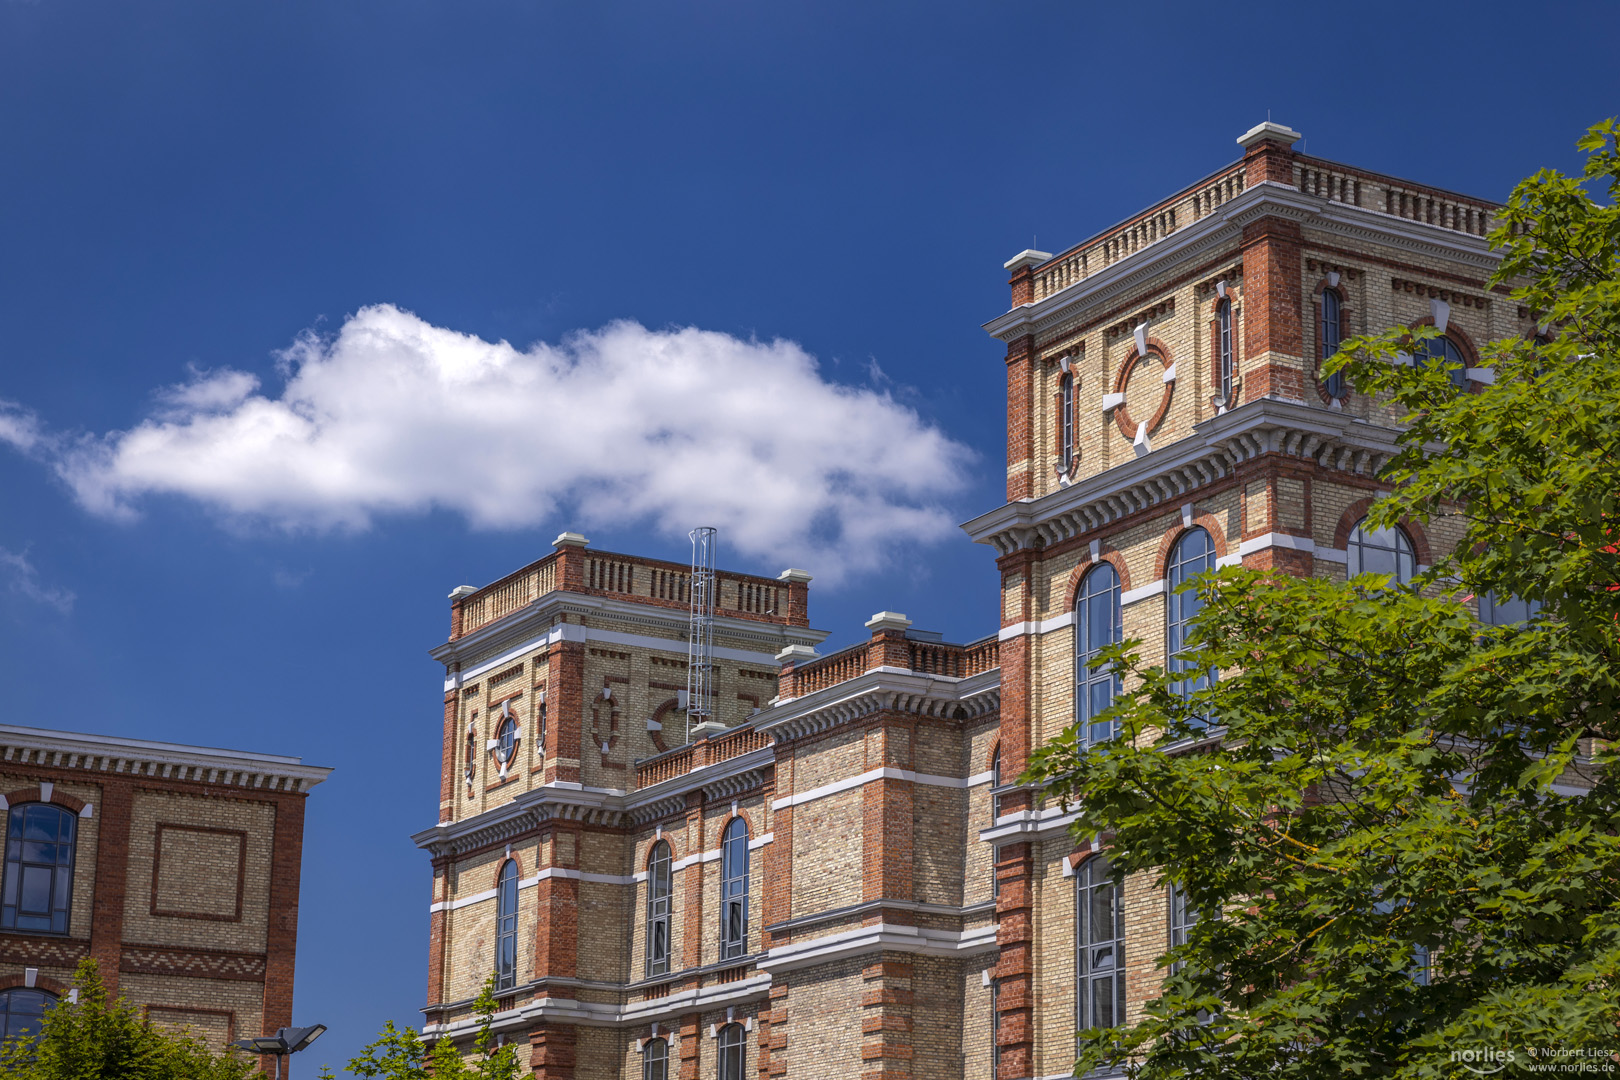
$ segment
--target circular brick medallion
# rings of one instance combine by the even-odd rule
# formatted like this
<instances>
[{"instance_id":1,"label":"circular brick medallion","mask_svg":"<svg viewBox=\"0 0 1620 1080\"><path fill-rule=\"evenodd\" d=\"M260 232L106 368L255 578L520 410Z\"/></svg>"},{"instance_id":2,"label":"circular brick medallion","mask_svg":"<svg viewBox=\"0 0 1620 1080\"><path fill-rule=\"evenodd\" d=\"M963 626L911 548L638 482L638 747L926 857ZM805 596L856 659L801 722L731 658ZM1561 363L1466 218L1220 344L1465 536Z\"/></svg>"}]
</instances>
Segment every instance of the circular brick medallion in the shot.
<instances>
[{"instance_id":1,"label":"circular brick medallion","mask_svg":"<svg viewBox=\"0 0 1620 1080\"><path fill-rule=\"evenodd\" d=\"M1124 363L1115 382L1114 392L1125 394L1125 402L1114 411L1117 428L1126 439L1135 440L1139 423L1132 416L1148 416L1147 429L1150 433L1158 428L1171 404L1175 380L1165 381L1164 376L1167 368L1162 351L1157 345L1150 344L1146 357L1134 351Z\"/></svg>"}]
</instances>

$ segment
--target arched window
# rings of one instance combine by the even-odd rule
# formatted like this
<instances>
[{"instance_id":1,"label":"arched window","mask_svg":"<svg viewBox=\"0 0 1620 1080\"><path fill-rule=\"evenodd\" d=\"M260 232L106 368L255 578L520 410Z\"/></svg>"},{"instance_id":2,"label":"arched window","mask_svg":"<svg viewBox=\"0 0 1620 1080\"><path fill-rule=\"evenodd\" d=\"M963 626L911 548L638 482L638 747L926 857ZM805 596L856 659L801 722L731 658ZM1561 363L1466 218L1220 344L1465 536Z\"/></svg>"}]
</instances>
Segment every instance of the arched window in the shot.
<instances>
[{"instance_id":1,"label":"arched window","mask_svg":"<svg viewBox=\"0 0 1620 1080\"><path fill-rule=\"evenodd\" d=\"M671 851L668 842L660 841L652 849L648 863L648 890L646 938L647 976L667 974L670 968L672 876Z\"/></svg>"},{"instance_id":2,"label":"arched window","mask_svg":"<svg viewBox=\"0 0 1620 1080\"><path fill-rule=\"evenodd\" d=\"M1232 402L1234 378L1234 356L1232 326L1232 308L1230 299L1222 298L1217 305L1217 315L1219 342L1218 372L1219 394L1221 402L1228 405Z\"/></svg>"},{"instance_id":3,"label":"arched window","mask_svg":"<svg viewBox=\"0 0 1620 1080\"><path fill-rule=\"evenodd\" d=\"M1403 529L1396 527L1373 530L1363 518L1352 530L1349 537L1347 556L1347 570L1350 577L1368 573L1389 576L1396 584L1408 584L1415 573L1415 560L1412 543Z\"/></svg>"},{"instance_id":4,"label":"arched window","mask_svg":"<svg viewBox=\"0 0 1620 1080\"><path fill-rule=\"evenodd\" d=\"M1112 563L1102 562L1090 571L1083 580L1076 604L1076 683L1077 715L1086 745L1095 745L1114 738L1118 725L1112 720L1098 721L1097 717L1110 707L1119 689L1120 680L1111 665L1101 669L1093 667L1100 649L1121 640L1122 632L1120 578Z\"/></svg>"},{"instance_id":5,"label":"arched window","mask_svg":"<svg viewBox=\"0 0 1620 1080\"><path fill-rule=\"evenodd\" d=\"M721 920L721 959L727 959L742 956L747 952L747 911L749 884L748 828L742 817L735 817L726 828L722 845Z\"/></svg>"},{"instance_id":6,"label":"arched window","mask_svg":"<svg viewBox=\"0 0 1620 1080\"><path fill-rule=\"evenodd\" d=\"M496 978L496 991L512 990L516 984L517 961L516 957L517 937L518 879L516 860L507 859L498 876L497 891Z\"/></svg>"},{"instance_id":7,"label":"arched window","mask_svg":"<svg viewBox=\"0 0 1620 1080\"><path fill-rule=\"evenodd\" d=\"M643 1046L643 1080L668 1080L668 1041L662 1038L650 1038Z\"/></svg>"},{"instance_id":8,"label":"arched window","mask_svg":"<svg viewBox=\"0 0 1620 1080\"><path fill-rule=\"evenodd\" d=\"M1538 600L1526 600L1516 597L1499 598L1493 591L1487 590L1479 595L1478 602L1481 622L1495 626L1520 625L1530 622L1540 613L1543 604Z\"/></svg>"},{"instance_id":9,"label":"arched window","mask_svg":"<svg viewBox=\"0 0 1620 1080\"><path fill-rule=\"evenodd\" d=\"M12 807L9 814L4 879L0 887L0 929L61 934L68 933L74 863L77 815L50 803L26 803Z\"/></svg>"},{"instance_id":10,"label":"arched window","mask_svg":"<svg viewBox=\"0 0 1620 1080\"><path fill-rule=\"evenodd\" d=\"M1321 298L1321 327L1320 360L1325 361L1337 353L1342 339L1342 301L1337 291L1332 289L1324 289ZM1342 372L1336 372L1325 379L1324 388L1329 398L1340 399L1345 397L1345 379Z\"/></svg>"},{"instance_id":11,"label":"arched window","mask_svg":"<svg viewBox=\"0 0 1620 1080\"><path fill-rule=\"evenodd\" d=\"M740 1024L728 1023L721 1028L718 1034L718 1059L717 1080L744 1080L745 1056L744 1027Z\"/></svg>"},{"instance_id":12,"label":"arched window","mask_svg":"<svg viewBox=\"0 0 1620 1080\"><path fill-rule=\"evenodd\" d=\"M37 1037L43 1022L45 1010L59 1000L55 995L43 990L28 988L13 988L0 992L0 1041L19 1037L30 1038Z\"/></svg>"},{"instance_id":13,"label":"arched window","mask_svg":"<svg viewBox=\"0 0 1620 1080\"><path fill-rule=\"evenodd\" d=\"M1000 815L1001 797L993 792L1002 784L1001 773L1001 752L998 744L992 755L991 766L991 812L992 824Z\"/></svg>"},{"instance_id":14,"label":"arched window","mask_svg":"<svg viewBox=\"0 0 1620 1080\"><path fill-rule=\"evenodd\" d=\"M1077 1026L1082 1029L1111 1027L1123 1021L1125 1011L1124 948L1124 920L1120 889L1112 880L1112 869L1106 858L1093 855L1076 872L1077 894Z\"/></svg>"},{"instance_id":15,"label":"arched window","mask_svg":"<svg viewBox=\"0 0 1620 1080\"><path fill-rule=\"evenodd\" d=\"M1186 944L1191 927L1197 923L1199 917L1197 911L1189 907L1185 891L1172 883L1168 886L1169 928L1169 944L1171 948ZM1172 972L1180 970L1184 965L1184 961L1176 961L1171 968Z\"/></svg>"},{"instance_id":16,"label":"arched window","mask_svg":"<svg viewBox=\"0 0 1620 1080\"><path fill-rule=\"evenodd\" d=\"M1454 386L1460 389L1466 385L1465 367L1466 362L1459 348L1450 337L1442 335L1419 342L1414 357L1416 364L1424 366L1443 364L1450 366L1449 377Z\"/></svg>"},{"instance_id":17,"label":"arched window","mask_svg":"<svg viewBox=\"0 0 1620 1080\"><path fill-rule=\"evenodd\" d=\"M1060 469L1067 474L1073 460L1075 447L1074 416L1074 379L1072 373L1065 372L1061 378L1059 400L1060 422Z\"/></svg>"},{"instance_id":18,"label":"arched window","mask_svg":"<svg viewBox=\"0 0 1620 1080\"><path fill-rule=\"evenodd\" d=\"M1188 651L1186 644L1192 621L1202 607L1202 599L1196 589L1179 590L1182 586L1202 573L1216 569L1216 553L1212 538L1204 528L1194 527L1183 534L1172 549L1167 570L1167 643L1168 669L1175 678L1174 691L1184 699L1214 684L1216 676L1214 670L1199 666L1195 653Z\"/></svg>"}]
</instances>

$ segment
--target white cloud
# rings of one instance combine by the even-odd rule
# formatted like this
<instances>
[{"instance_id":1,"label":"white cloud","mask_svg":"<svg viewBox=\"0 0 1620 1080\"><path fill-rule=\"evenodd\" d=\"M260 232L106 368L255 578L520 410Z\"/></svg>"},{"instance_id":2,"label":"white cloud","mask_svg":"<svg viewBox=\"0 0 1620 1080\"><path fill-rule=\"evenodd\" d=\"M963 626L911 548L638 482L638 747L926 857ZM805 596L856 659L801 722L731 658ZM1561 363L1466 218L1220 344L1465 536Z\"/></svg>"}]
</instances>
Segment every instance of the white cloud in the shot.
<instances>
[{"instance_id":1,"label":"white cloud","mask_svg":"<svg viewBox=\"0 0 1620 1080\"><path fill-rule=\"evenodd\" d=\"M0 443L7 443L24 452L33 451L42 441L42 433L37 417L16 403L0 399Z\"/></svg>"},{"instance_id":2,"label":"white cloud","mask_svg":"<svg viewBox=\"0 0 1620 1080\"><path fill-rule=\"evenodd\" d=\"M0 546L0 573L6 578L8 591L53 608L65 615L70 613L76 597L74 593L65 589L45 585L25 552L15 552Z\"/></svg>"},{"instance_id":3,"label":"white cloud","mask_svg":"<svg viewBox=\"0 0 1620 1080\"><path fill-rule=\"evenodd\" d=\"M882 566L896 542L934 542L954 534L954 518L939 501L962 486L972 453L880 389L842 386L822 378L814 358L789 341L757 342L690 328L652 331L629 321L524 350L435 326L389 304L357 311L328 339L307 332L282 357L286 382L279 395L261 392L253 375L228 369L200 374L159 394L159 410L131 430L73 441L44 438L28 413L0 411L0 437L50 458L83 505L100 515L127 516L144 496L175 495L196 500L229 516L266 521L287 529L363 529L379 516L449 509L479 528L552 528L647 524L681 538L694 524L718 525L725 547L783 566L800 564L826 578Z\"/></svg>"}]
</instances>

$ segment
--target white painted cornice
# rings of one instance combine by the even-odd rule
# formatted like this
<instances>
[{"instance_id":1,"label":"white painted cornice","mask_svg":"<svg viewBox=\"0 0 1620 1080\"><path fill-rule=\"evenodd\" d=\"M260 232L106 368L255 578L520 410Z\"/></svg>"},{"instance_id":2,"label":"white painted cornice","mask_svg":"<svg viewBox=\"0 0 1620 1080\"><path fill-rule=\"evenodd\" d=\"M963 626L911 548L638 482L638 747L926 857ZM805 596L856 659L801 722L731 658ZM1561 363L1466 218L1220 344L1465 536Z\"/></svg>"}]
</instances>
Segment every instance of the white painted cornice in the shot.
<instances>
[{"instance_id":1,"label":"white painted cornice","mask_svg":"<svg viewBox=\"0 0 1620 1080\"><path fill-rule=\"evenodd\" d=\"M757 728L779 739L803 737L879 711L894 711L941 717L949 716L959 706L971 717L999 708L1000 680L999 667L967 678L920 674L903 668L881 667L871 669L856 677L799 697L782 700L755 718Z\"/></svg>"},{"instance_id":2,"label":"white painted cornice","mask_svg":"<svg viewBox=\"0 0 1620 1080\"><path fill-rule=\"evenodd\" d=\"M600 597L555 590L533 600L528 605L454 641L443 642L430 650L432 658L447 665L486 657L492 653L516 653L542 646L554 629L582 633L585 641L595 629L572 624L551 625L563 614L590 616L602 621L623 623L626 632L653 631L649 638L676 631L681 638L664 638L661 647L678 652L684 651L689 613L610 597ZM743 649L719 649L716 654L737 653L736 659L774 665L774 655L789 645L815 646L827 637L827 631L747 620L716 613L715 630L717 639L728 639L764 656L742 655Z\"/></svg>"},{"instance_id":3,"label":"white painted cornice","mask_svg":"<svg viewBox=\"0 0 1620 1080\"><path fill-rule=\"evenodd\" d=\"M1242 462L1272 451L1350 473L1371 476L1396 452L1396 431L1362 421L1340 411L1267 397L1197 423L1192 435L1042 497L1005 504L962 525L973 541L992 545L999 554L1062 542L1148 507L1162 505L1168 508L1198 499L1200 490L1231 474Z\"/></svg>"},{"instance_id":4,"label":"white painted cornice","mask_svg":"<svg viewBox=\"0 0 1620 1080\"><path fill-rule=\"evenodd\" d=\"M0 725L0 759L7 763L189 781L228 787L277 791L306 791L330 776L332 769L303 765L300 757L294 757L9 725Z\"/></svg>"}]
</instances>

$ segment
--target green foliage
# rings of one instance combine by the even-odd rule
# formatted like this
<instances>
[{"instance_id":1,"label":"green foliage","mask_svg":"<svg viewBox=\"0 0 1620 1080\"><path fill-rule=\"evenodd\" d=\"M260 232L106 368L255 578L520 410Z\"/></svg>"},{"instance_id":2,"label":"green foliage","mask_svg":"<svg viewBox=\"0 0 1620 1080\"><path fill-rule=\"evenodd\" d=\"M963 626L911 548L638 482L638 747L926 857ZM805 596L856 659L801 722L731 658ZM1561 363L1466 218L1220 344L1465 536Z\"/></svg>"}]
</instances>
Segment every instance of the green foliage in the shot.
<instances>
[{"instance_id":1,"label":"green foliage","mask_svg":"<svg viewBox=\"0 0 1620 1080\"><path fill-rule=\"evenodd\" d=\"M492 975L474 1000L474 1010L480 1020L471 1058L464 1058L449 1039L426 1042L417 1030L407 1027L400 1030L390 1019L376 1041L348 1063L347 1072L354 1076L384 1080L516 1080L521 1071L515 1045L497 1045L498 1039L491 1029L497 1002ZM324 1080L335 1080L327 1067L319 1075Z\"/></svg>"},{"instance_id":2,"label":"green foliage","mask_svg":"<svg viewBox=\"0 0 1620 1080\"><path fill-rule=\"evenodd\" d=\"M1456 551L1404 589L1367 576L1346 584L1234 569L1195 582L1206 601L1193 638L1224 677L1189 703L1177 698L1162 667L1143 663L1134 640L1109 650L1128 687L1114 706L1124 733L1112 745L1086 752L1075 728L1035 754L1027 777L1079 809L1078 836L1109 835L1115 869L1176 884L1203 917L1185 945L1163 958L1165 987L1135 1024L1082 1033L1077 1070L1135 1064L1141 1077L1457 1077L1453 1050L1515 1050L1505 1074L1528 1071L1531 1048L1620 1051L1620 790L1610 746L1620 735L1620 561L1613 524L1620 515L1620 217L1620 157L1614 120L1590 129L1585 181L1544 170L1518 185L1491 241L1505 256L1496 278L1545 325L1546 341L1508 340L1485 350L1497 380L1473 393L1456 390L1444 372L1401 362L1432 327L1350 339L1329 367L1345 369L1359 391L1386 399L1405 425L1400 451L1383 474L1396 488L1369 513L1375 526L1410 519L1462 532ZM1544 614L1526 626L1482 627L1463 602L1484 590L1541 601ZM1213 712L1222 728L1216 743L1195 719ZM1606 187L1611 205L1598 205L1586 192Z\"/></svg>"},{"instance_id":3,"label":"green foliage","mask_svg":"<svg viewBox=\"0 0 1620 1080\"><path fill-rule=\"evenodd\" d=\"M197 1040L156 1029L125 999L110 1000L94 959L81 960L73 981L79 997L75 1004L64 999L48 1009L37 1041L17 1037L0 1046L0 1080L246 1080L258 1063L234 1052L218 1056Z\"/></svg>"}]
</instances>

